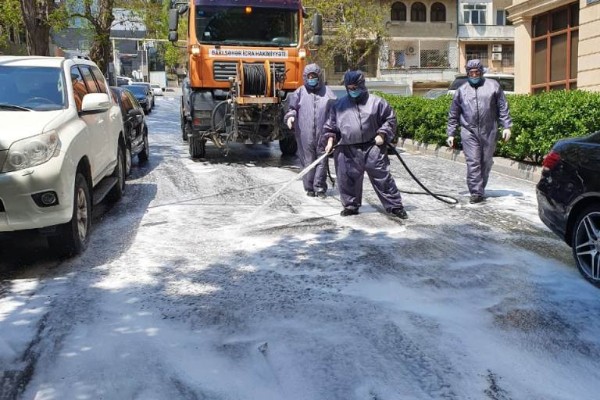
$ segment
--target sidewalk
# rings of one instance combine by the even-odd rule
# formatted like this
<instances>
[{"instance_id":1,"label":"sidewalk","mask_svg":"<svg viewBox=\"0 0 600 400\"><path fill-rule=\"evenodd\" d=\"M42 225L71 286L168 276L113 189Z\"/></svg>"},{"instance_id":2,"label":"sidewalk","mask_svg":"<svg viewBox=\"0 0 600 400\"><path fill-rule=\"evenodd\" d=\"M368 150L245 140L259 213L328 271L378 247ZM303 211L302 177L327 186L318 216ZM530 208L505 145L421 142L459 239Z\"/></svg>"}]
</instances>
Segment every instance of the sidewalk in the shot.
<instances>
[{"instance_id":1,"label":"sidewalk","mask_svg":"<svg viewBox=\"0 0 600 400\"><path fill-rule=\"evenodd\" d=\"M499 157L494 157L494 163L492 170L496 172L537 183L541 176L542 167L540 166ZM420 153L450 160L462 163L466 162L462 151L451 149L445 146L430 145L417 142L410 139L400 139L397 146L411 152Z\"/></svg>"}]
</instances>

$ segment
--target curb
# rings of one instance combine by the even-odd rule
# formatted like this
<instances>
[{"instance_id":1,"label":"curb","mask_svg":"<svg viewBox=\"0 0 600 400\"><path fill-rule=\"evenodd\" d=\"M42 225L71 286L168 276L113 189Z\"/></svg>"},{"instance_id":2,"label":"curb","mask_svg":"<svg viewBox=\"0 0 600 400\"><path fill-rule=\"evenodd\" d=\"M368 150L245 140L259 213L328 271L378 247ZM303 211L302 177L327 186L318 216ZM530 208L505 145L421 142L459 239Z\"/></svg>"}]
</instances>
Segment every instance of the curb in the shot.
<instances>
[{"instance_id":1,"label":"curb","mask_svg":"<svg viewBox=\"0 0 600 400\"><path fill-rule=\"evenodd\" d=\"M494 157L494 163L492 171L537 183L540 180L542 167L538 165L517 161L499 157ZM440 146L417 142L410 139L400 139L396 146L412 152L424 154L466 164L463 152L459 150L449 148L445 146Z\"/></svg>"}]
</instances>

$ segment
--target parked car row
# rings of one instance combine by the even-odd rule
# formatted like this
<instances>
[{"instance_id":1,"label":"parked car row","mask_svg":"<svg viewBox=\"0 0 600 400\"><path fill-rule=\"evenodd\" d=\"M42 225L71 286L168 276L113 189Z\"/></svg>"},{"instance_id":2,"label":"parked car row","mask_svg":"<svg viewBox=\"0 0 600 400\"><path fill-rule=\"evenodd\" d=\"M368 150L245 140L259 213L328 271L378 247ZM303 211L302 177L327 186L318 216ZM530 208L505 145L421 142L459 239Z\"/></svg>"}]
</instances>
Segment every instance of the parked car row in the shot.
<instances>
[{"instance_id":1,"label":"parked car row","mask_svg":"<svg viewBox=\"0 0 600 400\"><path fill-rule=\"evenodd\" d=\"M126 176L130 169L131 155L137 155L142 162L148 159L148 132L142 108L132 94L123 89L110 88L96 64L84 57L69 58L0 56L0 155L0 233L35 230L46 236L51 249L64 257L81 253L87 247L92 218L92 209L103 200L118 201L124 193Z\"/></svg>"},{"instance_id":2,"label":"parked car row","mask_svg":"<svg viewBox=\"0 0 600 400\"><path fill-rule=\"evenodd\" d=\"M164 88L157 84L146 82L138 82L134 81L130 78L124 77L117 77L117 87L124 87L133 92L147 114L151 112L155 105L155 96L163 96ZM143 87L145 89L140 89L139 87ZM136 88L133 86L139 86Z\"/></svg>"}]
</instances>

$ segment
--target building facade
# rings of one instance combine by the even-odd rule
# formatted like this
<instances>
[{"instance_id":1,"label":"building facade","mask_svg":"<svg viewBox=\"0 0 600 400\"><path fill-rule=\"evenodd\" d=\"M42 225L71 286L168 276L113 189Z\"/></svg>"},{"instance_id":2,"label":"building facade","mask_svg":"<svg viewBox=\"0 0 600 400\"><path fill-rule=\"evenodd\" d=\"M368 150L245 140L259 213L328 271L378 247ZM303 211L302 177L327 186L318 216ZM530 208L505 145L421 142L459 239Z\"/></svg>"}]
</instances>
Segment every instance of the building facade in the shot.
<instances>
[{"instance_id":1,"label":"building facade","mask_svg":"<svg viewBox=\"0 0 600 400\"><path fill-rule=\"evenodd\" d=\"M552 90L567 90L578 89L600 91L600 0L582 0L573 2L568 0L515 0L512 5L507 9L515 27L515 50L519 57L515 72L515 91L519 93L536 93Z\"/></svg>"},{"instance_id":2,"label":"building facade","mask_svg":"<svg viewBox=\"0 0 600 400\"><path fill-rule=\"evenodd\" d=\"M372 56L365 65L365 71L371 79L386 80L410 86L412 93L424 92L431 88L447 88L457 73L462 73L467 60L477 58L492 72L513 73L515 69L514 27L507 17L507 9L512 0L393 0L380 2L380 6L386 8L386 17L384 21L388 37L381 47L379 53ZM335 60L333 69L327 71L329 77L337 82L347 68L339 57Z\"/></svg>"}]
</instances>

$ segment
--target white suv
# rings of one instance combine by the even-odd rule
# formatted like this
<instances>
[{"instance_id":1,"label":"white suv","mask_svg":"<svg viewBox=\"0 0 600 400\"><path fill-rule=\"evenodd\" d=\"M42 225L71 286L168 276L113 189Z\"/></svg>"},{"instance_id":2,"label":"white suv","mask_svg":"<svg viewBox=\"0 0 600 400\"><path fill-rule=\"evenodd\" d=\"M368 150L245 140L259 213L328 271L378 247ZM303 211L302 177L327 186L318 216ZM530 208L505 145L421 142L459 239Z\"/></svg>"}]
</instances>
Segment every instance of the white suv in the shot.
<instances>
[{"instance_id":1,"label":"white suv","mask_svg":"<svg viewBox=\"0 0 600 400\"><path fill-rule=\"evenodd\" d=\"M120 107L113 101L106 81L95 63L83 58L33 57L0 56L0 156L0 232L36 229L48 236L49 245L61 255L73 255L85 250L91 225L92 207L106 196L115 201L121 198L125 187L125 174L124 163L125 145Z\"/></svg>"}]
</instances>

